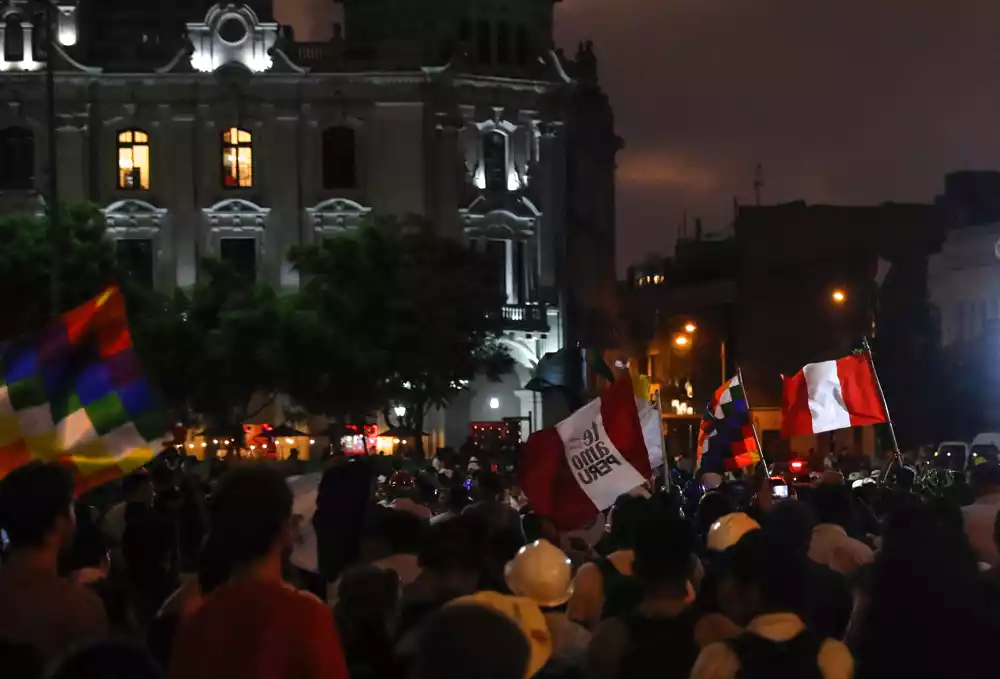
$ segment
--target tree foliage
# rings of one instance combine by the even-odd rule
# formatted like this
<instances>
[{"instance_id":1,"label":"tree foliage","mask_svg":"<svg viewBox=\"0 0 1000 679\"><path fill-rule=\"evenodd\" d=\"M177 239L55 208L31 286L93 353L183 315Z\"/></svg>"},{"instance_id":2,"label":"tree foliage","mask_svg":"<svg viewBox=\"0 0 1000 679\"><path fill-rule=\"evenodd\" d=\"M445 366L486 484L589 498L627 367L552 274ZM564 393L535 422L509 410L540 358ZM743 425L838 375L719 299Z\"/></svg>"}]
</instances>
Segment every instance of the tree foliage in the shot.
<instances>
[{"instance_id":1,"label":"tree foliage","mask_svg":"<svg viewBox=\"0 0 1000 679\"><path fill-rule=\"evenodd\" d=\"M299 248L290 257L305 280L301 297L302 306L313 311L323 327L335 328L338 338L318 379L323 389L291 391L296 398L320 400L307 407L314 412L348 414L343 405L332 401L340 388L346 393L362 384L354 412L367 412L380 405L391 423L391 404L406 405L406 420L395 424L419 431L430 408L447 406L477 374L484 373L495 379L511 368L511 359L498 341L502 330L502 292L496 288L488 261L461 243L435 234L428 223L411 216L404 219L380 218L356 232L327 239L316 245ZM351 355L359 359L350 367L343 364Z\"/></svg>"},{"instance_id":2,"label":"tree foliage","mask_svg":"<svg viewBox=\"0 0 1000 679\"><path fill-rule=\"evenodd\" d=\"M391 413L393 405L407 406L406 420L391 423L420 430L429 409L447 405L479 373L496 378L510 369L511 360L500 344L503 298L487 261L460 242L438 236L427 223L416 218L375 220L355 231L293 249L289 257L303 278L300 290L283 296L265 285L246 280L220 261L203 260L195 286L168 295L137 285L116 267L114 243L106 238L100 213L90 205L64 208L61 255L62 309L69 309L98 293L102 287L118 279L125 292L134 342L146 370L178 420L228 426L253 417L280 393L288 394L298 406L314 415L326 415L341 423L365 421L375 410ZM11 335L39 328L50 318L50 283L53 243L47 218L16 215L0 218L0 297L15 301L5 319L5 334Z\"/></svg>"},{"instance_id":3,"label":"tree foliage","mask_svg":"<svg viewBox=\"0 0 1000 679\"><path fill-rule=\"evenodd\" d=\"M51 283L55 239L47 215L16 213L0 216L0 299L6 300L2 336L6 338L24 333L42 326L55 315L51 307ZM93 205L83 203L61 206L60 217L60 310L73 308L93 296L115 279L115 257L113 243L104 237L104 223L99 212Z\"/></svg>"}]
</instances>

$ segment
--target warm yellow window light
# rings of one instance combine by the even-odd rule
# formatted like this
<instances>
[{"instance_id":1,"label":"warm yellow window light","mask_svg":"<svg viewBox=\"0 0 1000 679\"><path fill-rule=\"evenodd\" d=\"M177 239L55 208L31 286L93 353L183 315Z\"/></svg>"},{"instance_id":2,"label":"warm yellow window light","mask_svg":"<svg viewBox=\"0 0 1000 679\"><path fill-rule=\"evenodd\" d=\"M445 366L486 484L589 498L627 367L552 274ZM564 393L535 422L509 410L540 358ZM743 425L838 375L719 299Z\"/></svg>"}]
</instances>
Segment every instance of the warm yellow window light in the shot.
<instances>
[{"instance_id":1,"label":"warm yellow window light","mask_svg":"<svg viewBox=\"0 0 1000 679\"><path fill-rule=\"evenodd\" d=\"M150 186L150 148L148 134L140 130L127 130L119 132L117 144L118 178L118 188L129 190L148 190Z\"/></svg>"}]
</instances>

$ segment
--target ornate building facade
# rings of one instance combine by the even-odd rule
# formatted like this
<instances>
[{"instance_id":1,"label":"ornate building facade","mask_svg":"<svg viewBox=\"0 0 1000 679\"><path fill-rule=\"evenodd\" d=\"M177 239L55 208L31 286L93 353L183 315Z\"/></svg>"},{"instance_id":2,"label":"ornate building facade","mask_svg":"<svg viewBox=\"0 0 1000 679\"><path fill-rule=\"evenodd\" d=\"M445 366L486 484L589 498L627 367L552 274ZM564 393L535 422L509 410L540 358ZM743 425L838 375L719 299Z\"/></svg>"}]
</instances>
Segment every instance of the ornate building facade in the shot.
<instances>
[{"instance_id":1,"label":"ornate building facade","mask_svg":"<svg viewBox=\"0 0 1000 679\"><path fill-rule=\"evenodd\" d=\"M426 3L409 0L344 0L344 23L327 43L296 43L292 30L274 22L270 0L233 4L178 0L136 3L125 0L1 0L0 13L0 205L9 210L45 196L49 183L48 144L54 144L59 201L89 200L101 206L110 235L135 276L163 290L193 285L203 256L218 257L281 289L294 289L299 282L285 255L290 247L356 227L367 214L417 214L428 217L442 233L462 240L491 257L506 296L507 342L518 367L502 384L478 382L436 422L437 443L461 444L471 422L525 417L536 428L551 419L537 394L522 390L541 357L592 332L604 288L614 297L614 156L618 148L611 109L597 82L595 57L588 43L570 60L552 48L553 0L515 2L503 7L486 0ZM50 123L46 110L46 71L50 59L55 81L55 119ZM48 27L55 31L51 56L46 51Z\"/></svg>"}]
</instances>

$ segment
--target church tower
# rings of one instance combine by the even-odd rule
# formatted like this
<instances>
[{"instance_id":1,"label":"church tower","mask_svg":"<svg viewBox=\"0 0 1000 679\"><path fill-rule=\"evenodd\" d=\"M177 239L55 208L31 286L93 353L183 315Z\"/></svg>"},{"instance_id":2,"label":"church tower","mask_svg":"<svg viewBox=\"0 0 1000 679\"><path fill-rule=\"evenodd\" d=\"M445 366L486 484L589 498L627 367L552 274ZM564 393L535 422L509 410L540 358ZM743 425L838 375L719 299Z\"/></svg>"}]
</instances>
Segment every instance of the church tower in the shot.
<instances>
[{"instance_id":1,"label":"church tower","mask_svg":"<svg viewBox=\"0 0 1000 679\"><path fill-rule=\"evenodd\" d=\"M480 71L500 74L506 72L521 73L552 47L554 3L560 0L515 0L507 2L496 0L337 0L343 7L346 38L356 52L381 59L393 58L403 61L399 65L442 65L463 51L468 63Z\"/></svg>"}]
</instances>

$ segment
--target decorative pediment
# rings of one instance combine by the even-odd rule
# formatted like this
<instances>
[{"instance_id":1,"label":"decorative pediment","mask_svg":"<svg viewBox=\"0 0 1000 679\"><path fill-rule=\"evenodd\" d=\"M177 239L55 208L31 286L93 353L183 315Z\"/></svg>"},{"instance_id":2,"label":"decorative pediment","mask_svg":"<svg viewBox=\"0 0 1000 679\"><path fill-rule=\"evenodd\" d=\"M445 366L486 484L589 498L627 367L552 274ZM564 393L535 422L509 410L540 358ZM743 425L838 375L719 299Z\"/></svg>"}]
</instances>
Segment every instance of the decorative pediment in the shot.
<instances>
[{"instance_id":1,"label":"decorative pediment","mask_svg":"<svg viewBox=\"0 0 1000 679\"><path fill-rule=\"evenodd\" d=\"M273 66L272 51L278 39L279 25L273 22L261 22L251 7L230 3L219 3L210 8L203 21L187 24L188 35L193 48L190 58L190 65L195 71L212 72L227 64L239 64L254 72L268 71Z\"/></svg>"},{"instance_id":2,"label":"decorative pediment","mask_svg":"<svg viewBox=\"0 0 1000 679\"><path fill-rule=\"evenodd\" d=\"M210 226L214 229L224 228L229 229L243 229L255 231L263 231L266 218L270 213L272 209L263 207L244 199L234 198L222 201L208 208L204 208L203 212L209 220Z\"/></svg>"},{"instance_id":3,"label":"decorative pediment","mask_svg":"<svg viewBox=\"0 0 1000 679\"><path fill-rule=\"evenodd\" d=\"M503 237L518 234L529 235L535 231L541 213L526 196L509 194L482 194L476 198L468 208L459 211L463 225L469 235L489 235L499 231Z\"/></svg>"},{"instance_id":4,"label":"decorative pediment","mask_svg":"<svg viewBox=\"0 0 1000 679\"><path fill-rule=\"evenodd\" d=\"M131 237L151 237L157 234L161 228L163 220L169 211L165 208L159 208L145 201L130 199L115 202L102 210L107 234L114 238Z\"/></svg>"},{"instance_id":5,"label":"decorative pediment","mask_svg":"<svg viewBox=\"0 0 1000 679\"><path fill-rule=\"evenodd\" d=\"M372 208L364 206L354 201L340 198L335 198L321 202L315 206L306 209L307 218L317 233L325 233L341 231L357 228L365 217L371 213Z\"/></svg>"}]
</instances>

